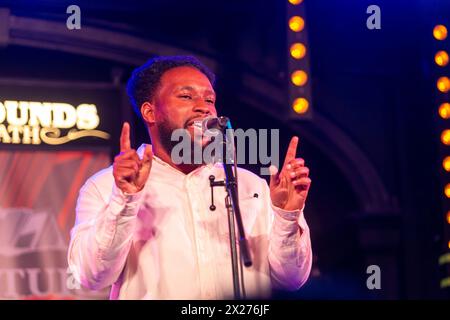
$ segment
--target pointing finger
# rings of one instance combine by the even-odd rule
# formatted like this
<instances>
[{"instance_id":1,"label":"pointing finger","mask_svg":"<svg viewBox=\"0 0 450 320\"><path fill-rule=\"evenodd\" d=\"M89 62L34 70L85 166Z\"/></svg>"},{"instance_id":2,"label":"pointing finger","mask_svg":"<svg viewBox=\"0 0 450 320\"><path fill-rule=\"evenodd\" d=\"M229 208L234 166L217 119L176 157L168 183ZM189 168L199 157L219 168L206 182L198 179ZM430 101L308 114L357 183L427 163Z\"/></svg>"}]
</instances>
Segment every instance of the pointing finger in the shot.
<instances>
[{"instance_id":1,"label":"pointing finger","mask_svg":"<svg viewBox=\"0 0 450 320\"><path fill-rule=\"evenodd\" d=\"M123 125L120 138L120 151L123 152L124 152L131 149L130 136L130 126L127 121Z\"/></svg>"},{"instance_id":2,"label":"pointing finger","mask_svg":"<svg viewBox=\"0 0 450 320\"><path fill-rule=\"evenodd\" d=\"M294 159L295 159L297 149L298 141L299 140L297 136L293 136L291 140L287 151L283 167L285 167L288 163Z\"/></svg>"}]
</instances>

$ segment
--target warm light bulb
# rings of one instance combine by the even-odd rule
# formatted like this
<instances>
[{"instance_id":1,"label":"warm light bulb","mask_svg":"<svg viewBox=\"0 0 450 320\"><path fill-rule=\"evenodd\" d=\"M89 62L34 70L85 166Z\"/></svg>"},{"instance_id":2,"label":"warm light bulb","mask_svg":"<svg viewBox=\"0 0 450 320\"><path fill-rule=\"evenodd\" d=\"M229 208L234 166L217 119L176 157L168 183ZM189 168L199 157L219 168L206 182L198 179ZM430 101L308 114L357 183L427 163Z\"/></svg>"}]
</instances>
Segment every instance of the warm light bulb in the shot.
<instances>
[{"instance_id":1,"label":"warm light bulb","mask_svg":"<svg viewBox=\"0 0 450 320\"><path fill-rule=\"evenodd\" d=\"M450 145L450 130L448 129L447 129L443 131L441 135L441 142L446 145Z\"/></svg>"},{"instance_id":2,"label":"warm light bulb","mask_svg":"<svg viewBox=\"0 0 450 320\"><path fill-rule=\"evenodd\" d=\"M294 43L290 48L290 52L292 57L296 59L300 59L304 57L306 54L306 48L304 44L300 43Z\"/></svg>"},{"instance_id":3,"label":"warm light bulb","mask_svg":"<svg viewBox=\"0 0 450 320\"><path fill-rule=\"evenodd\" d=\"M301 86L305 85L308 79L308 76L306 72L302 70L297 70L292 73L291 78L292 83L297 86Z\"/></svg>"},{"instance_id":4,"label":"warm light bulb","mask_svg":"<svg viewBox=\"0 0 450 320\"><path fill-rule=\"evenodd\" d=\"M444 191L447 198L450 198L450 184L448 184L445 186L445 190Z\"/></svg>"},{"instance_id":5,"label":"warm light bulb","mask_svg":"<svg viewBox=\"0 0 450 320\"><path fill-rule=\"evenodd\" d=\"M442 40L446 39L447 35L447 28L443 25L436 25L433 30L433 34L434 38L438 40Z\"/></svg>"},{"instance_id":6,"label":"warm light bulb","mask_svg":"<svg viewBox=\"0 0 450 320\"><path fill-rule=\"evenodd\" d=\"M446 170L444 171L450 172L450 156L446 156L448 157L445 157L442 164L444 169Z\"/></svg>"},{"instance_id":7,"label":"warm light bulb","mask_svg":"<svg viewBox=\"0 0 450 320\"><path fill-rule=\"evenodd\" d=\"M449 61L449 57L446 51L438 51L435 56L435 63L439 66L443 67L447 65Z\"/></svg>"},{"instance_id":8,"label":"warm light bulb","mask_svg":"<svg viewBox=\"0 0 450 320\"><path fill-rule=\"evenodd\" d=\"M301 114L303 114L307 112L309 108L309 103L307 99L303 98L298 98L294 100L292 107L296 113Z\"/></svg>"},{"instance_id":9,"label":"warm light bulb","mask_svg":"<svg viewBox=\"0 0 450 320\"><path fill-rule=\"evenodd\" d=\"M446 102L444 103L443 103L439 106L439 110L438 111L441 118L445 119L449 119L450 117L450 103Z\"/></svg>"},{"instance_id":10,"label":"warm light bulb","mask_svg":"<svg viewBox=\"0 0 450 320\"><path fill-rule=\"evenodd\" d=\"M437 86L438 90L444 93L447 93L450 89L450 80L449 78L444 76L445 77L440 77L437 81Z\"/></svg>"},{"instance_id":11,"label":"warm light bulb","mask_svg":"<svg viewBox=\"0 0 450 320\"><path fill-rule=\"evenodd\" d=\"M291 30L295 32L299 32L303 30L304 28L305 23L303 19L299 16L293 16L289 21L289 26Z\"/></svg>"}]
</instances>

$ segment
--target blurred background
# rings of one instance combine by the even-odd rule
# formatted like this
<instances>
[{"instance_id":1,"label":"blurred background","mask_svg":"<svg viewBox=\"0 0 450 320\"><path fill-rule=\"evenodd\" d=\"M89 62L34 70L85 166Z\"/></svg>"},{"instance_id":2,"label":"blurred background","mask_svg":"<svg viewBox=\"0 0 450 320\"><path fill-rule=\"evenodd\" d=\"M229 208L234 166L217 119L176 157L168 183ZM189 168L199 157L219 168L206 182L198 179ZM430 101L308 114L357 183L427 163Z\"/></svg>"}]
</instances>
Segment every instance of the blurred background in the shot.
<instances>
[{"instance_id":1,"label":"blurred background","mask_svg":"<svg viewBox=\"0 0 450 320\"><path fill-rule=\"evenodd\" d=\"M78 290L67 269L66 253L78 190L88 177L110 164L118 149L118 135L123 121L131 121L133 146L149 141L144 127L133 113L124 87L133 69L155 55L194 55L213 70L217 77L218 111L231 119L234 128L280 129L280 155L284 156L290 137L295 134L300 137L298 156L304 158L311 170L312 186L305 213L311 229L314 263L309 282L296 293L275 293L280 299L448 299L450 283L450 159L449 102L450 2L446 0L302 0L181 1L165 0L139 1L0 0L0 299L103 299L108 293ZM366 283L371 273L366 270L371 265L379 266L382 288L370 290ZM257 165L243 166L258 173Z\"/></svg>"}]
</instances>

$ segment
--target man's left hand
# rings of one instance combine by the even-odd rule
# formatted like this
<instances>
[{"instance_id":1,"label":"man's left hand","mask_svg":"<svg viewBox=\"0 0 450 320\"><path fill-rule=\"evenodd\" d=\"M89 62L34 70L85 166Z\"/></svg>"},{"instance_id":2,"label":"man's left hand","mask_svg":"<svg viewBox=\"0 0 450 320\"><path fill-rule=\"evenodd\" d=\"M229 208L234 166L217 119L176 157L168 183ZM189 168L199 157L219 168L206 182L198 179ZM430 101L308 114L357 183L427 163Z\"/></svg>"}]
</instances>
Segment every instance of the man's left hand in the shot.
<instances>
[{"instance_id":1,"label":"man's left hand","mask_svg":"<svg viewBox=\"0 0 450 320\"><path fill-rule=\"evenodd\" d=\"M309 175L309 170L305 165L305 161L301 158L295 158L299 139L295 135L291 140L289 145L283 166L280 172L273 166L271 167L270 192L272 204L277 207L288 211L299 210L303 209L307 197L311 182Z\"/></svg>"}]
</instances>

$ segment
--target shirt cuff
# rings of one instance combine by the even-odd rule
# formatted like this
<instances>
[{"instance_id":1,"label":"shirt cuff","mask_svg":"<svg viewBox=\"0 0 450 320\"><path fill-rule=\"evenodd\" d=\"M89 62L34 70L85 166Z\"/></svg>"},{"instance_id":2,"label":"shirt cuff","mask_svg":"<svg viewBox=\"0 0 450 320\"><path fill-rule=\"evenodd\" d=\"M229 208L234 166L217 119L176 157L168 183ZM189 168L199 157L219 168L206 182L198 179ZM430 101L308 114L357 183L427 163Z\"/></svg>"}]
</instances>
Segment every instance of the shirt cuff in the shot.
<instances>
[{"instance_id":1,"label":"shirt cuff","mask_svg":"<svg viewBox=\"0 0 450 320\"><path fill-rule=\"evenodd\" d=\"M294 210L285 210L275 206L271 204L272 209L274 212L274 222L277 228L286 232L295 232L299 229L301 234L303 234L305 230L305 227L302 221L304 205L300 211L300 209Z\"/></svg>"},{"instance_id":2,"label":"shirt cuff","mask_svg":"<svg viewBox=\"0 0 450 320\"><path fill-rule=\"evenodd\" d=\"M111 210L114 215L131 216L137 214L137 208L140 202L144 189L136 193L132 194L124 193L121 189L117 187L115 183L114 183L111 197L110 202L111 206Z\"/></svg>"}]
</instances>

